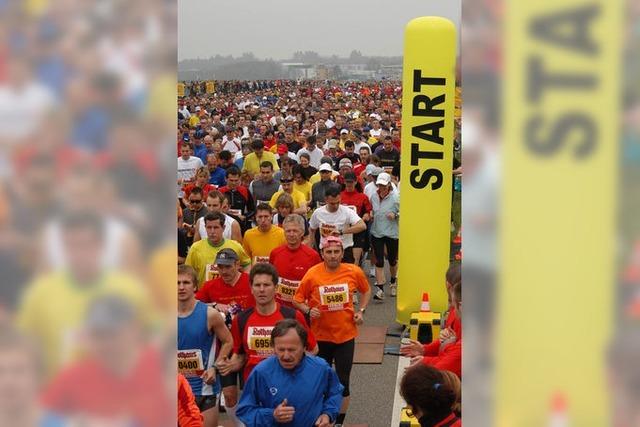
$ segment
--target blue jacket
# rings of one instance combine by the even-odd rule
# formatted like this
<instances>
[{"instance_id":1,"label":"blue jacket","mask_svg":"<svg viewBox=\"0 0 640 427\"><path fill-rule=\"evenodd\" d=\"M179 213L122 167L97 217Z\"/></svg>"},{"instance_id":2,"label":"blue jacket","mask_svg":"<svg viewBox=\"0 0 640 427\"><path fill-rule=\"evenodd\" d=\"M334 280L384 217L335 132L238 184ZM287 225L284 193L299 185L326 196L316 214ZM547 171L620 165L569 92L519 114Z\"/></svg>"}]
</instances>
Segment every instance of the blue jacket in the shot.
<instances>
[{"instance_id":1,"label":"blue jacket","mask_svg":"<svg viewBox=\"0 0 640 427\"><path fill-rule=\"evenodd\" d=\"M298 366L292 370L285 370L280 364L274 354L257 365L250 375L244 388L236 414L246 426L261 427L274 426L309 427L313 426L320 415L327 414L332 422L337 418L342 401L342 393L343 389L334 370L327 364L325 360L315 356L305 355ZM273 410L286 398L289 406L296 408L293 422L285 424L278 424L273 417Z\"/></svg>"}]
</instances>

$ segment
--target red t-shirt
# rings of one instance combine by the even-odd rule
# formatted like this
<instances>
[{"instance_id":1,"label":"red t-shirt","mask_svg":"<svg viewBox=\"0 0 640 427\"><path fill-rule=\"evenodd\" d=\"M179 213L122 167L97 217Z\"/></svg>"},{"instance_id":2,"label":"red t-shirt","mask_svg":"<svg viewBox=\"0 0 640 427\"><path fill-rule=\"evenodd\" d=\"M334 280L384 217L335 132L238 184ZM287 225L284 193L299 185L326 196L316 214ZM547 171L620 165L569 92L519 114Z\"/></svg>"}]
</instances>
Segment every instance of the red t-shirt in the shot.
<instances>
[{"instance_id":1,"label":"red t-shirt","mask_svg":"<svg viewBox=\"0 0 640 427\"><path fill-rule=\"evenodd\" d=\"M298 286L308 269L322 261L317 252L306 245L302 244L297 250L291 250L286 244L276 248L271 252L269 262L274 265L279 274L280 278L276 293L276 300L283 305L293 307L292 301Z\"/></svg>"},{"instance_id":2,"label":"red t-shirt","mask_svg":"<svg viewBox=\"0 0 640 427\"><path fill-rule=\"evenodd\" d=\"M204 303L212 303L214 302L225 305L236 304L240 305L243 310L255 306L255 299L251 292L248 273L241 272L237 282L233 285L227 285L220 276L212 280L207 281L196 293L196 299Z\"/></svg>"},{"instance_id":3,"label":"red t-shirt","mask_svg":"<svg viewBox=\"0 0 640 427\"><path fill-rule=\"evenodd\" d=\"M56 414L67 415L86 415L90 417L113 419L121 416L130 420L129 424L147 427L162 425L171 415L171 401L166 392L167 388L162 375L163 369L160 356L154 348L141 353L135 366L126 375L116 375L104 366L100 361L89 358L70 366L59 374L47 387L41 397L43 406Z\"/></svg>"},{"instance_id":4,"label":"red t-shirt","mask_svg":"<svg viewBox=\"0 0 640 427\"><path fill-rule=\"evenodd\" d=\"M270 315L264 316L254 310L248 318L241 335L239 329L238 316L233 317L231 332L233 336L233 352L237 354L247 354L247 359L243 371L243 378L246 381L253 368L260 362L273 354L273 350L270 340L271 332L276 323L284 318L280 310L280 305L276 302L276 310ZM313 334L310 330L304 317L297 309L296 311L296 318L303 326L307 332L308 336L307 343L307 350L310 351L316 347L316 340Z\"/></svg>"},{"instance_id":5,"label":"red t-shirt","mask_svg":"<svg viewBox=\"0 0 640 427\"><path fill-rule=\"evenodd\" d=\"M342 191L340 203L346 206L356 206L356 213L361 217L366 213L370 213L372 209L372 206L368 197L364 194L356 191L352 192Z\"/></svg>"}]
</instances>

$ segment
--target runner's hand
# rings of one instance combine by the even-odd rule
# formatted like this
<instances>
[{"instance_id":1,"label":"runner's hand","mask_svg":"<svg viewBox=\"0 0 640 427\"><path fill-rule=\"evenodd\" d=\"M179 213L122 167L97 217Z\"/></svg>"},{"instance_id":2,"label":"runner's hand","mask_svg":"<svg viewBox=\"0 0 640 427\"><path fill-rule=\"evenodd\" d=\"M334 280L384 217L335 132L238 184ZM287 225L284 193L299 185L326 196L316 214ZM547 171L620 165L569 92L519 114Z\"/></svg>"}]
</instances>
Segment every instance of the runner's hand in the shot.
<instances>
[{"instance_id":1,"label":"runner's hand","mask_svg":"<svg viewBox=\"0 0 640 427\"><path fill-rule=\"evenodd\" d=\"M285 398L282 403L275 408L273 414L275 420L279 423L287 423L292 421L295 414L295 408L291 406L287 406L287 399Z\"/></svg>"},{"instance_id":2,"label":"runner's hand","mask_svg":"<svg viewBox=\"0 0 640 427\"><path fill-rule=\"evenodd\" d=\"M424 352L424 348L422 344L418 341L414 340L410 340L410 344L405 344L400 346L400 351L401 355L409 357L423 356Z\"/></svg>"},{"instance_id":3,"label":"runner's hand","mask_svg":"<svg viewBox=\"0 0 640 427\"><path fill-rule=\"evenodd\" d=\"M364 319L362 312L358 311L355 313L354 314L354 322L357 324L355 325L359 325L363 323Z\"/></svg>"},{"instance_id":4,"label":"runner's hand","mask_svg":"<svg viewBox=\"0 0 640 427\"><path fill-rule=\"evenodd\" d=\"M321 316L321 313L319 309L314 307L313 309L312 307L309 313L310 318L317 318Z\"/></svg>"},{"instance_id":5,"label":"runner's hand","mask_svg":"<svg viewBox=\"0 0 640 427\"><path fill-rule=\"evenodd\" d=\"M316 421L314 425L314 426L321 427L330 427L331 425L330 419L328 415L324 414L322 414Z\"/></svg>"},{"instance_id":6,"label":"runner's hand","mask_svg":"<svg viewBox=\"0 0 640 427\"><path fill-rule=\"evenodd\" d=\"M225 375L225 376L231 373L232 371L232 365L228 357L224 357L224 358L217 361L216 363L216 367L221 375Z\"/></svg>"},{"instance_id":7,"label":"runner's hand","mask_svg":"<svg viewBox=\"0 0 640 427\"><path fill-rule=\"evenodd\" d=\"M214 383L216 378L216 373L215 368L210 368L206 370L205 370L201 376L201 378L205 384L210 385Z\"/></svg>"}]
</instances>

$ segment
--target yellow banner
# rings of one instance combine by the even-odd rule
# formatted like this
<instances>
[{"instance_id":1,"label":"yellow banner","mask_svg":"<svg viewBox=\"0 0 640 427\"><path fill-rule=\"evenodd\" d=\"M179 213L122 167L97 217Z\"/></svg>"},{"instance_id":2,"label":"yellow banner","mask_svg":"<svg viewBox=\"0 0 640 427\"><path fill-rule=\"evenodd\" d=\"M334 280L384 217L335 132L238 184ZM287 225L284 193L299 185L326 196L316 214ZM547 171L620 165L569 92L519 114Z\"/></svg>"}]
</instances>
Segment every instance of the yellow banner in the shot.
<instances>
[{"instance_id":1,"label":"yellow banner","mask_svg":"<svg viewBox=\"0 0 640 427\"><path fill-rule=\"evenodd\" d=\"M178 97L184 97L185 95L185 87L184 83L178 83L177 85L177 89Z\"/></svg>"},{"instance_id":2,"label":"yellow banner","mask_svg":"<svg viewBox=\"0 0 640 427\"><path fill-rule=\"evenodd\" d=\"M441 312L447 309L447 295L445 285L445 274L448 267L450 244L453 137L454 133L456 29L451 21L438 17L421 17L410 21L405 30L403 73L403 85L401 195L400 238L397 307L397 321L408 325L412 311L419 311L423 292L429 292L432 310Z\"/></svg>"},{"instance_id":3,"label":"yellow banner","mask_svg":"<svg viewBox=\"0 0 640 427\"><path fill-rule=\"evenodd\" d=\"M620 70L621 4L615 0L569 1L545 0L529 2L511 0L506 2L504 25L505 63L503 110L503 162L498 289L496 425L520 427L554 425L552 420L565 419L567 425L609 426L605 351L611 328L615 242L617 127Z\"/></svg>"},{"instance_id":4,"label":"yellow banner","mask_svg":"<svg viewBox=\"0 0 640 427\"><path fill-rule=\"evenodd\" d=\"M214 81L207 81L206 84L206 92L207 94L211 94L215 92L215 85Z\"/></svg>"}]
</instances>

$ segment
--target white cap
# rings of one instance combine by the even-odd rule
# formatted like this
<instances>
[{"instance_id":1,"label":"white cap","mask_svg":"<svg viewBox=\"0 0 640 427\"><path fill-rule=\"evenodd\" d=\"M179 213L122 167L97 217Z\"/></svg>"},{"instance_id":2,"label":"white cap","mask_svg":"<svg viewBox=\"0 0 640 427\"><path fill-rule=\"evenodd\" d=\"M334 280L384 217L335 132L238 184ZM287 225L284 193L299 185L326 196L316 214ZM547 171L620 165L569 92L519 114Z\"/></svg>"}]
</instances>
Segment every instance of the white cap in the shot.
<instances>
[{"instance_id":1,"label":"white cap","mask_svg":"<svg viewBox=\"0 0 640 427\"><path fill-rule=\"evenodd\" d=\"M350 132L346 129L342 129L340 132L340 134L347 134Z\"/></svg>"},{"instance_id":2,"label":"white cap","mask_svg":"<svg viewBox=\"0 0 640 427\"><path fill-rule=\"evenodd\" d=\"M384 172L379 174L377 179L376 181L376 185L389 185L391 181L391 176L387 173Z\"/></svg>"},{"instance_id":3,"label":"white cap","mask_svg":"<svg viewBox=\"0 0 640 427\"><path fill-rule=\"evenodd\" d=\"M319 171L333 171L333 170L332 166L327 163L322 163L319 168Z\"/></svg>"}]
</instances>

